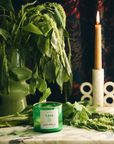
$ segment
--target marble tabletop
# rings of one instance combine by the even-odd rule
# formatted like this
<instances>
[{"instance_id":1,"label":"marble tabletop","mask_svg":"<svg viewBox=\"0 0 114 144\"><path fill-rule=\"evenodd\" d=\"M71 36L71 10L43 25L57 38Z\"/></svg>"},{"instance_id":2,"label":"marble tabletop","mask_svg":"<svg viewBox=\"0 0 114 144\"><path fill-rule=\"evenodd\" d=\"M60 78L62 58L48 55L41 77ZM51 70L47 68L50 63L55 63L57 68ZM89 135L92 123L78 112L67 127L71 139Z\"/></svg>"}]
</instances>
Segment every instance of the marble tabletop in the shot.
<instances>
[{"instance_id":1,"label":"marble tabletop","mask_svg":"<svg viewBox=\"0 0 114 144\"><path fill-rule=\"evenodd\" d=\"M63 129L62 130L58 132L48 133L43 133L35 132L33 128L34 127L28 126L21 126L6 128L0 128L0 144L114 144L114 132L110 131L102 132L100 132L93 130L80 129L75 127L63 125ZM107 108L103 108L105 109L98 109L99 113L100 111L114 113L114 108L108 108L108 111Z\"/></svg>"}]
</instances>

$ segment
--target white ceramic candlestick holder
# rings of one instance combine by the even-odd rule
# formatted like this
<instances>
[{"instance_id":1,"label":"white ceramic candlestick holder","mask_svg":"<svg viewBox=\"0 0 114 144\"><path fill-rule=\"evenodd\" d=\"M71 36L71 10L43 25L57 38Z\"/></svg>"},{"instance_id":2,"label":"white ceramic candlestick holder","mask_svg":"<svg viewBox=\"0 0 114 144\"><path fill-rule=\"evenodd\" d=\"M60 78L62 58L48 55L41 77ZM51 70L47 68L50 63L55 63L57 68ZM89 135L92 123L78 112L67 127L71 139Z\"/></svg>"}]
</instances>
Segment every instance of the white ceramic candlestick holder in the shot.
<instances>
[{"instance_id":1,"label":"white ceramic candlestick holder","mask_svg":"<svg viewBox=\"0 0 114 144\"><path fill-rule=\"evenodd\" d=\"M88 82L86 82L82 83L80 87L80 91L83 95L82 94L81 100L88 99L92 102L91 103L90 105L95 105L99 104L102 107L113 107L114 105L114 83L112 82L106 82L104 85L104 69L99 70L95 69L93 69L92 72L92 84ZM86 86L87 86L91 89L89 91L85 91L84 88ZM113 87L112 88L112 91L108 91L107 88L109 86ZM112 99L112 102L108 103L107 100L108 98Z\"/></svg>"},{"instance_id":2,"label":"white ceramic candlestick holder","mask_svg":"<svg viewBox=\"0 0 114 144\"><path fill-rule=\"evenodd\" d=\"M97 105L98 103L102 108L103 104L104 90L103 91L104 79L104 69L99 69L101 70L97 69L92 69L92 79L93 93L93 105Z\"/></svg>"}]
</instances>

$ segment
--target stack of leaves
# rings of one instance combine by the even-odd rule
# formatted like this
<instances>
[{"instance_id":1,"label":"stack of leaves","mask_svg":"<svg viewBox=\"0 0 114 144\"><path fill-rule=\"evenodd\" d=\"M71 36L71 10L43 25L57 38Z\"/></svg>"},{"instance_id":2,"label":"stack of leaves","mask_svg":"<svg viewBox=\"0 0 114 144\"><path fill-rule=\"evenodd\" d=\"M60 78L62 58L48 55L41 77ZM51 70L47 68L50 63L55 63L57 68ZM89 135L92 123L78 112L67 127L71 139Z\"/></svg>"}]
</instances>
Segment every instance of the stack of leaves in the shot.
<instances>
[{"instance_id":1,"label":"stack of leaves","mask_svg":"<svg viewBox=\"0 0 114 144\"><path fill-rule=\"evenodd\" d=\"M74 102L76 103L72 104L69 102L64 103L63 106L63 123L66 125L70 125L75 127L87 129L89 130L94 129L98 131L100 131L113 130L114 132L114 115L109 113L101 114L96 111L96 108L100 105L90 106L89 107L90 103L90 102L85 100L84 101Z\"/></svg>"}]
</instances>

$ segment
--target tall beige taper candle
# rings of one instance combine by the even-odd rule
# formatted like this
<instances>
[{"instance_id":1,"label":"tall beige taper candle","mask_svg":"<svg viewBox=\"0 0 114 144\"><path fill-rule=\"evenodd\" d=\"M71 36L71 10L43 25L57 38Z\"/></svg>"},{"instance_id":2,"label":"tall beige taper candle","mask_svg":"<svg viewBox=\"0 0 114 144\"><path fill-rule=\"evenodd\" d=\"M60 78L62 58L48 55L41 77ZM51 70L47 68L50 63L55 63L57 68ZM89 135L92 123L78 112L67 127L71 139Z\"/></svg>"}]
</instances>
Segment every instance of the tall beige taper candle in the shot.
<instances>
[{"instance_id":1,"label":"tall beige taper candle","mask_svg":"<svg viewBox=\"0 0 114 144\"><path fill-rule=\"evenodd\" d=\"M97 24L95 26L95 54L94 65L94 69L92 71L92 78L93 94L93 105L97 105L98 103L102 108L103 104L104 90L103 91L104 79L104 69L102 69L102 57L101 42L101 25L98 23L100 23L99 12L98 10L97 12L97 19L96 17Z\"/></svg>"},{"instance_id":2,"label":"tall beige taper candle","mask_svg":"<svg viewBox=\"0 0 114 144\"><path fill-rule=\"evenodd\" d=\"M102 53L101 48L101 27L99 15L99 11L97 11L96 23L97 23L95 26L95 50L94 65L94 69L102 69L102 55L101 51Z\"/></svg>"}]
</instances>

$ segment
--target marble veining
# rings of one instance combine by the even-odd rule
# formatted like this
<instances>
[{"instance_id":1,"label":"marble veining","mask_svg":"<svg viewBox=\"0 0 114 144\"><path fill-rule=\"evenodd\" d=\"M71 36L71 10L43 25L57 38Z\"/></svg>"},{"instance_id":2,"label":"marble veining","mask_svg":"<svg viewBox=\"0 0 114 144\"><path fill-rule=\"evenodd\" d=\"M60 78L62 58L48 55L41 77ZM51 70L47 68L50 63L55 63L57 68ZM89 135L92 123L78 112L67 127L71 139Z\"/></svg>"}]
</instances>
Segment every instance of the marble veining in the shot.
<instances>
[{"instance_id":1,"label":"marble veining","mask_svg":"<svg viewBox=\"0 0 114 144\"><path fill-rule=\"evenodd\" d=\"M69 126L64 125L62 130L58 132L48 133L43 133L35 132L33 128L34 127L26 126L20 126L8 128L1 128L0 131L0 144L114 144L114 132L110 131L103 132L99 132L94 130L91 130L81 129Z\"/></svg>"},{"instance_id":2,"label":"marble veining","mask_svg":"<svg viewBox=\"0 0 114 144\"><path fill-rule=\"evenodd\" d=\"M26 125L28 126L18 126L14 127L0 128L0 144L114 144L114 132L112 131L100 132L93 130L80 129L75 127L63 125L63 129L62 130L58 132L48 133L43 133L35 132L32 126ZM100 112L109 112L114 114L114 108L109 108L106 107L102 108L98 108L97 110Z\"/></svg>"}]
</instances>

